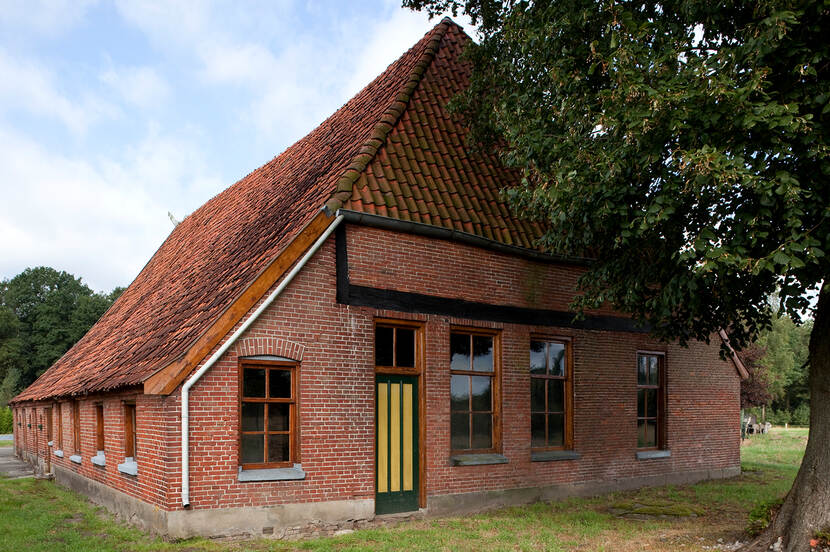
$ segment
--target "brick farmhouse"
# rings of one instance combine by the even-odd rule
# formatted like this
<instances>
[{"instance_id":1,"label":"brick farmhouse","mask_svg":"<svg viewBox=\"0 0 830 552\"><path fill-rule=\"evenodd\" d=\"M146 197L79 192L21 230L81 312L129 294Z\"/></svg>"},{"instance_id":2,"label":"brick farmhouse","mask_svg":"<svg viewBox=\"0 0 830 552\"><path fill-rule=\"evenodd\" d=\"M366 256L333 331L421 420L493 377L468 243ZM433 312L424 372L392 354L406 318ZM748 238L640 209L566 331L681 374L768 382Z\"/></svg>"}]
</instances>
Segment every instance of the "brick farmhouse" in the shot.
<instances>
[{"instance_id":1,"label":"brick farmhouse","mask_svg":"<svg viewBox=\"0 0 830 552\"><path fill-rule=\"evenodd\" d=\"M466 147L466 129L445 105L466 84L470 68L459 56L471 39L446 18L362 91L298 143L206 203L179 224L124 293L81 340L13 401L16 452L61 483L83 492L120 515L154 531L173 536L244 534L288 535L313 528L345 527L380 514L420 511L435 515L651 485L733 476L739 473L739 363L721 360L718 341L681 346L656 340L622 314L603 308L578 319L567 309L576 292L576 280L591 260L550 255L534 246L544 226L512 215L498 191L518 178L492 154Z\"/></svg>"}]
</instances>

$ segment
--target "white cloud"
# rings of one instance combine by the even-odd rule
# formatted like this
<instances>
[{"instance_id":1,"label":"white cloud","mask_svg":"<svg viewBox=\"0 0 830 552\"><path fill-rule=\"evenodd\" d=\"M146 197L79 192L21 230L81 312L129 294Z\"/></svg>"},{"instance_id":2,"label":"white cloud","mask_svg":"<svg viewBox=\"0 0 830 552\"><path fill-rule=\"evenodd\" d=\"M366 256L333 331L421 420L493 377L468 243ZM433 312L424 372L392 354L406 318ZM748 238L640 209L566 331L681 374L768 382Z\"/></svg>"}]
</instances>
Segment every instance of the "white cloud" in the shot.
<instances>
[{"instance_id":1,"label":"white cloud","mask_svg":"<svg viewBox=\"0 0 830 552\"><path fill-rule=\"evenodd\" d=\"M0 164L4 169L1 184L4 200L0 205L0 273L9 278L27 266L48 265L82 276L94 289L108 290L118 285L126 285L135 277L172 228L166 212L173 211L179 219L220 190L224 185L207 170L205 160L194 147L185 142L151 131L143 142L128 150L124 159L90 161L49 153L29 138L0 128Z\"/></svg>"},{"instance_id":2,"label":"white cloud","mask_svg":"<svg viewBox=\"0 0 830 552\"><path fill-rule=\"evenodd\" d=\"M151 67L141 66L143 67L131 67L111 68L100 75L100 80L120 95L125 101L142 109L149 109L158 106L167 100L170 93L170 88L164 79Z\"/></svg>"},{"instance_id":3,"label":"white cloud","mask_svg":"<svg viewBox=\"0 0 830 552\"><path fill-rule=\"evenodd\" d=\"M16 109L26 111L34 115L56 119L62 123L74 133L83 134L91 124L102 118L113 116L116 108L88 94L80 101L72 101L59 89L51 72L32 59L14 58L4 51L0 49L0 114Z\"/></svg>"},{"instance_id":4,"label":"white cloud","mask_svg":"<svg viewBox=\"0 0 830 552\"><path fill-rule=\"evenodd\" d=\"M51 34L60 33L73 27L83 19L90 7L97 4L98 0L1 0L0 5L0 24L19 30L32 31L43 34Z\"/></svg>"},{"instance_id":5,"label":"white cloud","mask_svg":"<svg viewBox=\"0 0 830 552\"><path fill-rule=\"evenodd\" d=\"M260 4L249 10L254 16L220 0L212 1L205 0L184 4L157 1L140 3L118 2L118 8L124 19L141 30L155 47L167 56L186 57L196 62L195 76L210 86L232 86L238 102L237 117L242 123L256 130L259 141L285 145L305 134L379 74L437 23L437 19L430 21L425 14L401 9L396 0L389 0L385 5L327 13L324 9L313 16L315 24L298 23L302 10L313 11L315 6L300 7L273 3ZM373 9L368 18L366 12Z\"/></svg>"}]
</instances>

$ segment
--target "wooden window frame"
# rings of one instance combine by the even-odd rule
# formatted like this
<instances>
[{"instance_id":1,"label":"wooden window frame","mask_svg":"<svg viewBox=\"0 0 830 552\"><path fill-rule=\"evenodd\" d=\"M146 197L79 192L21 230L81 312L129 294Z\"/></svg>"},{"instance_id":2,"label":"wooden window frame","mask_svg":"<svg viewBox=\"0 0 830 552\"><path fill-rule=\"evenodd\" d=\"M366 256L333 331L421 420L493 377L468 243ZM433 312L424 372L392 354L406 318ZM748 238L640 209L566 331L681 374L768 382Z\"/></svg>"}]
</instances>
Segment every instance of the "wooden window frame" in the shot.
<instances>
[{"instance_id":1,"label":"wooden window frame","mask_svg":"<svg viewBox=\"0 0 830 552\"><path fill-rule=\"evenodd\" d=\"M131 458L135 461L137 457L137 433L136 429L137 421L137 412L135 402L129 401L125 401L123 410L124 418L124 438L125 458Z\"/></svg>"},{"instance_id":2,"label":"wooden window frame","mask_svg":"<svg viewBox=\"0 0 830 552\"><path fill-rule=\"evenodd\" d=\"M373 355L372 360L376 373L411 375L418 375L422 373L425 355L424 326L423 322L383 318L374 319L373 333L372 337L373 343ZM398 328L413 330L415 334L414 338L415 342L415 359L413 367L401 367L397 366L397 353L396 348ZM385 327L395 329L393 340L393 366L387 366L377 365L375 362L376 358L376 348L377 344L376 331L378 327Z\"/></svg>"},{"instance_id":3,"label":"wooden window frame","mask_svg":"<svg viewBox=\"0 0 830 552\"><path fill-rule=\"evenodd\" d=\"M635 372L635 378L639 369L639 362L641 357L656 357L658 360L658 385L640 385L639 381L634 380L637 382L636 390L647 389L657 390L657 417L651 417L648 416L640 417L637 411L637 394L635 394L635 430L640 420L655 420L657 425L656 432L656 446L640 447L638 442L637 450L643 451L654 450L665 450L667 445L666 416L667 409L666 406L667 397L666 356L665 352L655 351L637 351L636 355Z\"/></svg>"},{"instance_id":4,"label":"wooden window frame","mask_svg":"<svg viewBox=\"0 0 830 552\"><path fill-rule=\"evenodd\" d=\"M79 455L82 453L81 448L81 422L80 418L81 404L81 400L75 400L73 403L73 449L75 453Z\"/></svg>"},{"instance_id":5,"label":"wooden window frame","mask_svg":"<svg viewBox=\"0 0 830 552\"><path fill-rule=\"evenodd\" d=\"M450 381L453 375L482 376L489 376L491 380L491 417L492 447L481 449L452 449L452 433L450 425L450 455L501 453L501 439L501 333L501 329L496 329L462 326L451 326L448 338L448 350L451 340L452 334L466 334L471 336L470 365L470 370L457 370L449 369ZM474 371L471 366L474 361L472 336L484 336L493 338L493 372ZM487 412L469 410L469 414ZM451 350L447 362L451 363ZM470 402L472 399L472 393L470 393ZM450 407L450 417L453 415ZM470 432L472 440L472 426Z\"/></svg>"},{"instance_id":6,"label":"wooden window frame","mask_svg":"<svg viewBox=\"0 0 830 552\"><path fill-rule=\"evenodd\" d=\"M301 463L300 447L299 400L299 387L300 363L293 361L279 361L248 359L240 359L239 364L238 393L238 462L242 469L262 469L292 467L296 463ZM247 434L261 434L268 435L268 404L289 404L289 461L280 462L242 463L242 435ZM258 368L267 370L265 383L266 397L243 397L245 368ZM254 403L265 403L263 431L242 431L242 406L243 402ZM270 392L270 374L271 370L287 370L291 372L291 398L271 398L267 396ZM264 452L264 457L267 453L268 445L266 437ZM275 434L285 434L283 431Z\"/></svg>"},{"instance_id":7,"label":"wooden window frame","mask_svg":"<svg viewBox=\"0 0 830 552\"><path fill-rule=\"evenodd\" d=\"M44 416L46 420L46 429L47 433L46 438L47 443L52 442L53 440L53 410L51 406L44 408Z\"/></svg>"},{"instance_id":8,"label":"wooden window frame","mask_svg":"<svg viewBox=\"0 0 830 552\"><path fill-rule=\"evenodd\" d=\"M96 403L95 405L96 421L96 452L101 451L105 451L104 424L104 403Z\"/></svg>"},{"instance_id":9,"label":"wooden window frame","mask_svg":"<svg viewBox=\"0 0 830 552\"><path fill-rule=\"evenodd\" d=\"M63 405L59 401L56 405L56 414L58 431L57 432L57 445L56 450L63 450Z\"/></svg>"},{"instance_id":10,"label":"wooden window frame","mask_svg":"<svg viewBox=\"0 0 830 552\"><path fill-rule=\"evenodd\" d=\"M573 343L570 337L539 335L530 336L530 341L537 341L546 343L556 343L565 345L565 376L530 374L531 384L533 379L556 380L564 380L564 414L565 418L564 437L564 442L562 446L531 447L531 452L538 452L562 450L573 450L573 426L574 414L573 385ZM548 434L548 401L547 384L546 387L545 397L546 437ZM546 353L546 367L549 359ZM527 350L530 351L530 343Z\"/></svg>"}]
</instances>

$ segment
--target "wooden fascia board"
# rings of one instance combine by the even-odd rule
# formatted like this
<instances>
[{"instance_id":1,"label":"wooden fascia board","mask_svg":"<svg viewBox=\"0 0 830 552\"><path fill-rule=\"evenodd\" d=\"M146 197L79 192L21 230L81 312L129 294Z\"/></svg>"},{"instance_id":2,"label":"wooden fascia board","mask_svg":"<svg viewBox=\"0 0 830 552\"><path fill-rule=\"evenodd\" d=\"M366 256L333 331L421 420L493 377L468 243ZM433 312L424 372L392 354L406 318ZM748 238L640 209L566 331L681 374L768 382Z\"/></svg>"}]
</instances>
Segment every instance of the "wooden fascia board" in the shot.
<instances>
[{"instance_id":1,"label":"wooden fascia board","mask_svg":"<svg viewBox=\"0 0 830 552\"><path fill-rule=\"evenodd\" d=\"M725 330L721 329L718 333L722 341L728 350L732 361L738 373L741 380L745 380L749 378L749 373L739 356L731 344L729 337Z\"/></svg>"},{"instance_id":2,"label":"wooden fascia board","mask_svg":"<svg viewBox=\"0 0 830 552\"><path fill-rule=\"evenodd\" d=\"M144 394L169 395L210 352L259 301L278 280L282 277L319 237L329 225L331 220L322 210L318 215L307 224L291 242L257 278L193 344L181 357L158 370L144 382Z\"/></svg>"}]
</instances>

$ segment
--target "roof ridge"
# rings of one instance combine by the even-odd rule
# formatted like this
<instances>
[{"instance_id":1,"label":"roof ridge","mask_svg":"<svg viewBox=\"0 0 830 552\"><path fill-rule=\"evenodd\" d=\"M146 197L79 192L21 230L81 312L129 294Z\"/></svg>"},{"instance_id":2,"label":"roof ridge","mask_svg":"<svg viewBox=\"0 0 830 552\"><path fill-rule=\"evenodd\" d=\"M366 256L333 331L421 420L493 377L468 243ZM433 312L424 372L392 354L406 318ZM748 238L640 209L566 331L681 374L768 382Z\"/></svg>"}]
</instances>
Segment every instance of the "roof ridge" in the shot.
<instances>
[{"instance_id":1,"label":"roof ridge","mask_svg":"<svg viewBox=\"0 0 830 552\"><path fill-rule=\"evenodd\" d=\"M323 207L327 214L332 214L345 204L352 195L354 185L385 142L387 137L405 111L411 97L429 66L435 58L440 46L441 41L450 25L455 24L450 18L446 17L432 30L433 34L425 47L420 59L413 68L407 82L375 125L370 136L362 146L349 165L337 180L335 190Z\"/></svg>"}]
</instances>

